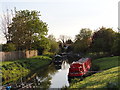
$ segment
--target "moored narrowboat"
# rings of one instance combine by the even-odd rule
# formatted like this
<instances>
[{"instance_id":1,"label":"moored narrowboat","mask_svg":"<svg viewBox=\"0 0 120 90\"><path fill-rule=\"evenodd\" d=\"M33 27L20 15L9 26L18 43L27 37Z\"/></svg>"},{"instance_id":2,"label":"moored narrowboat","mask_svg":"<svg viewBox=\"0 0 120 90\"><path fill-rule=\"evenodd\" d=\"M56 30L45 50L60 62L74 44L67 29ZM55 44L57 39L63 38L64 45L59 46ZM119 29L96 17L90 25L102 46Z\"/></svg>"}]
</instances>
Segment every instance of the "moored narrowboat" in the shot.
<instances>
[{"instance_id":1,"label":"moored narrowboat","mask_svg":"<svg viewBox=\"0 0 120 90\"><path fill-rule=\"evenodd\" d=\"M86 74L91 67L91 59L89 58L82 58L78 60L79 61L73 62L70 66L68 75L69 79L71 77L80 77Z\"/></svg>"}]
</instances>

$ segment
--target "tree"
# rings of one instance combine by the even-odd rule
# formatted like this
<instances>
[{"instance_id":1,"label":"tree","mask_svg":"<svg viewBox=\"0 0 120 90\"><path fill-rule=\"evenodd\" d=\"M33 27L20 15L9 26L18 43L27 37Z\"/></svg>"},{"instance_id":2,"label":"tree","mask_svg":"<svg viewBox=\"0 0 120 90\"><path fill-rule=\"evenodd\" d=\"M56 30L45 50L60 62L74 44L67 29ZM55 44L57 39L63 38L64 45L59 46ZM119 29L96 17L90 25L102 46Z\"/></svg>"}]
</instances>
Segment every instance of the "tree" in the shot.
<instances>
[{"instance_id":1,"label":"tree","mask_svg":"<svg viewBox=\"0 0 120 90\"><path fill-rule=\"evenodd\" d=\"M59 53L63 53L65 50L63 46L63 43L60 41L56 42L59 44Z\"/></svg>"},{"instance_id":2,"label":"tree","mask_svg":"<svg viewBox=\"0 0 120 90\"><path fill-rule=\"evenodd\" d=\"M9 42L10 44L11 37L8 30L8 27L10 27L10 25L12 22L13 14L13 10L8 10L7 8L6 13L3 13L2 17L1 15L1 21L0 28L2 32L2 33L5 38L8 44Z\"/></svg>"},{"instance_id":3,"label":"tree","mask_svg":"<svg viewBox=\"0 0 120 90\"><path fill-rule=\"evenodd\" d=\"M44 37L39 40L37 38L33 44L32 42L32 46L33 48L31 49L35 49L38 50L38 54L41 55L45 53L43 52L46 52L50 50L50 43L48 38Z\"/></svg>"},{"instance_id":4,"label":"tree","mask_svg":"<svg viewBox=\"0 0 120 90\"><path fill-rule=\"evenodd\" d=\"M92 47L92 51L97 52L110 52L113 45L113 44L115 37L115 32L111 29L113 28L108 28L102 27L100 28L99 29L99 30L95 32L94 33L92 38L92 42L91 47Z\"/></svg>"},{"instance_id":5,"label":"tree","mask_svg":"<svg viewBox=\"0 0 120 90\"><path fill-rule=\"evenodd\" d=\"M66 51L66 41L70 40L70 37L65 35L60 35L59 42L60 51L61 53Z\"/></svg>"},{"instance_id":6,"label":"tree","mask_svg":"<svg viewBox=\"0 0 120 90\"><path fill-rule=\"evenodd\" d=\"M57 41L56 40L55 36L51 34L51 35L48 36L48 40L49 39L53 41Z\"/></svg>"},{"instance_id":7,"label":"tree","mask_svg":"<svg viewBox=\"0 0 120 90\"><path fill-rule=\"evenodd\" d=\"M68 39L68 41L67 39L65 43L68 44L72 44L74 42L70 39Z\"/></svg>"},{"instance_id":8,"label":"tree","mask_svg":"<svg viewBox=\"0 0 120 90\"><path fill-rule=\"evenodd\" d=\"M65 43L66 48L66 52L72 52L73 50L72 46L73 42L71 39L68 39Z\"/></svg>"},{"instance_id":9,"label":"tree","mask_svg":"<svg viewBox=\"0 0 120 90\"><path fill-rule=\"evenodd\" d=\"M76 53L86 53L88 50L91 42L91 38L92 32L91 30L87 28L82 28L84 29L81 29L79 34L77 35L76 36L74 45L73 43L74 51Z\"/></svg>"},{"instance_id":10,"label":"tree","mask_svg":"<svg viewBox=\"0 0 120 90\"><path fill-rule=\"evenodd\" d=\"M60 40L63 44L70 38L68 36L64 35L60 35L59 41Z\"/></svg>"},{"instance_id":11,"label":"tree","mask_svg":"<svg viewBox=\"0 0 120 90\"><path fill-rule=\"evenodd\" d=\"M50 50L49 51L53 53L58 53L59 51L59 45L56 41L55 37L53 35L49 35L48 37L50 45Z\"/></svg>"},{"instance_id":12,"label":"tree","mask_svg":"<svg viewBox=\"0 0 120 90\"><path fill-rule=\"evenodd\" d=\"M38 42L40 41L38 40L47 40L45 39L44 39L47 34L48 30L47 28L47 24L41 20L40 20L39 16L42 16L39 14L41 13L37 11L21 10L20 11L16 11L15 13L15 17L13 17L12 22L10 25L10 27L8 27L9 33L11 36L11 42L14 43L17 49L17 50L21 50L28 49L26 50L32 49L32 47L33 43Z\"/></svg>"}]
</instances>

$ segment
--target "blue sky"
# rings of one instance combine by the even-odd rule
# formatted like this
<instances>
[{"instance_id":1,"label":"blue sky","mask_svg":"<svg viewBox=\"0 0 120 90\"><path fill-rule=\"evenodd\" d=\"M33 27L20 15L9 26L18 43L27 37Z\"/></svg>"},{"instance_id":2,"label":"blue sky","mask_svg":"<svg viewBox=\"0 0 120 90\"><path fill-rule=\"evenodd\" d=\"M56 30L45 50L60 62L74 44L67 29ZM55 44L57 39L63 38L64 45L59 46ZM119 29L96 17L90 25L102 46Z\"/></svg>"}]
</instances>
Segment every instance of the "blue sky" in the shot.
<instances>
[{"instance_id":1,"label":"blue sky","mask_svg":"<svg viewBox=\"0 0 120 90\"><path fill-rule=\"evenodd\" d=\"M91 30L95 30L102 26L113 28L115 30L117 30L118 24L118 1L120 0L1 0L0 3L0 14L2 14L2 11L7 9L12 9L15 7L19 10L23 9L34 10L40 11L42 16L40 17L41 19L42 20L48 24L49 30L48 34L52 34L57 38L59 38L59 35L66 35L72 37L72 40L76 34L78 34L81 28L90 28ZM3 37L0 41L0 43L3 42Z\"/></svg>"}]
</instances>

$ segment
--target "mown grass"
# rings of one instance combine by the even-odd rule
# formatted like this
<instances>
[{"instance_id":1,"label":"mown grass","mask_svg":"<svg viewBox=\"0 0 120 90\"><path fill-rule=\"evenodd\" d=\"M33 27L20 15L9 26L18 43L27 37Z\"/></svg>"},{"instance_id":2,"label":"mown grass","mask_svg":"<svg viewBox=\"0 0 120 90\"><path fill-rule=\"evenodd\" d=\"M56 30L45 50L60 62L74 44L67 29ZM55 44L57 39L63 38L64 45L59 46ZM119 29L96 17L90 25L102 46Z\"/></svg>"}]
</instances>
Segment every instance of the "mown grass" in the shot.
<instances>
[{"instance_id":1,"label":"mown grass","mask_svg":"<svg viewBox=\"0 0 120 90\"><path fill-rule=\"evenodd\" d=\"M2 84L6 84L5 83L14 81L18 80L21 76L25 76L29 73L36 69L42 68L43 66L48 65L51 61L52 59L46 56L37 56L27 59L22 59L14 61L10 61L2 62L1 67L1 71L0 69L1 73L0 76L2 76L2 80L3 80Z\"/></svg>"},{"instance_id":2,"label":"mown grass","mask_svg":"<svg viewBox=\"0 0 120 90\"><path fill-rule=\"evenodd\" d=\"M111 88L113 88L117 87L118 88L119 87L120 88L119 84L120 82L117 81L120 81L120 78L118 78L119 73L120 75L120 70L117 68L120 68L120 65L119 67L115 67L107 70L100 73L97 73L84 79L83 81L79 82L76 83L70 86L70 88L108 88L108 84L114 84L115 86Z\"/></svg>"},{"instance_id":3,"label":"mown grass","mask_svg":"<svg viewBox=\"0 0 120 90\"><path fill-rule=\"evenodd\" d=\"M94 60L93 59L93 64L95 64L99 66L100 68L100 70L104 70L104 71L97 73L85 78L83 81L80 81L75 83L71 83L70 87L68 88L108 88L106 89L113 88L120 88L120 78L117 77L120 75L120 67L118 63L119 58L118 60L119 57L120 59L120 56L116 56L114 57L110 57L102 58Z\"/></svg>"},{"instance_id":4,"label":"mown grass","mask_svg":"<svg viewBox=\"0 0 120 90\"><path fill-rule=\"evenodd\" d=\"M120 56L115 56L113 57L107 57L93 60L92 63L98 66L99 66L100 70L105 70L109 69L113 67L119 66L119 62L120 62L119 60Z\"/></svg>"}]
</instances>

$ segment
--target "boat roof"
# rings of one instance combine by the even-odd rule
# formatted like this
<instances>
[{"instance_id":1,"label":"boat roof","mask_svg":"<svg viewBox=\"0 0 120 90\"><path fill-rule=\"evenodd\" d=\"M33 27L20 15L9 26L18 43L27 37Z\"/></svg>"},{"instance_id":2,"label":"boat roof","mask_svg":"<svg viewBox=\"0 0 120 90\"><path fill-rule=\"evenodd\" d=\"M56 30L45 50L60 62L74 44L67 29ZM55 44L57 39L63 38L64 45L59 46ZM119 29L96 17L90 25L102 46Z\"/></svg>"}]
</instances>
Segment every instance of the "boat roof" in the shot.
<instances>
[{"instance_id":1,"label":"boat roof","mask_svg":"<svg viewBox=\"0 0 120 90\"><path fill-rule=\"evenodd\" d=\"M73 64L76 63L82 64L83 63L87 60L89 59L87 58L80 58L82 59L77 60L79 61L73 62Z\"/></svg>"},{"instance_id":2,"label":"boat roof","mask_svg":"<svg viewBox=\"0 0 120 90\"><path fill-rule=\"evenodd\" d=\"M55 57L63 57L60 55L55 55Z\"/></svg>"}]
</instances>

